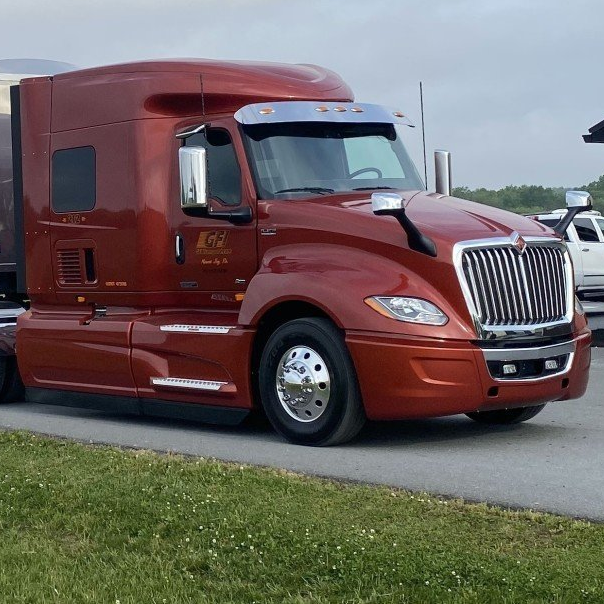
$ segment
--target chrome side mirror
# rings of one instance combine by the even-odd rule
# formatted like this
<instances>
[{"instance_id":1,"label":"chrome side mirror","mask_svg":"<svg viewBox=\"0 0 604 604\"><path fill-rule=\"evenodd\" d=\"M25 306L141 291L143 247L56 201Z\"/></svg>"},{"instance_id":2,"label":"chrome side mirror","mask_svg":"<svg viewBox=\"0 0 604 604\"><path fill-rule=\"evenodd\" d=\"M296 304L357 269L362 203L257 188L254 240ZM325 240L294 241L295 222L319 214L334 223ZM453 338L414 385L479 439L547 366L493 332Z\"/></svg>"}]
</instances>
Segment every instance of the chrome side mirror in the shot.
<instances>
[{"instance_id":1,"label":"chrome side mirror","mask_svg":"<svg viewBox=\"0 0 604 604\"><path fill-rule=\"evenodd\" d=\"M373 212L379 215L387 211L395 211L404 209L404 200L402 196L396 193L381 192L379 193L373 193L371 197L372 207Z\"/></svg>"},{"instance_id":2,"label":"chrome side mirror","mask_svg":"<svg viewBox=\"0 0 604 604\"><path fill-rule=\"evenodd\" d=\"M206 184L207 165L206 162L206 151L203 147L184 146L179 149L180 188L181 200L181 206L184 208L208 208L208 202Z\"/></svg>"},{"instance_id":3,"label":"chrome side mirror","mask_svg":"<svg viewBox=\"0 0 604 604\"><path fill-rule=\"evenodd\" d=\"M451 153L443 150L437 150L434 152L435 164L435 189L437 193L444 195L450 196L452 191L451 164Z\"/></svg>"},{"instance_id":4,"label":"chrome side mirror","mask_svg":"<svg viewBox=\"0 0 604 604\"><path fill-rule=\"evenodd\" d=\"M580 191L567 191L566 196L566 204L568 208L567 212L553 228L555 232L562 236L563 236L575 217L580 213L586 211L591 210L593 201L590 194L588 192Z\"/></svg>"},{"instance_id":5,"label":"chrome side mirror","mask_svg":"<svg viewBox=\"0 0 604 604\"><path fill-rule=\"evenodd\" d=\"M573 208L578 207L583 208L583 211L591 209L593 202L591 195L587 192L583 191L566 191L566 206L569 208Z\"/></svg>"},{"instance_id":6,"label":"chrome side mirror","mask_svg":"<svg viewBox=\"0 0 604 604\"><path fill-rule=\"evenodd\" d=\"M380 192L378 193L373 193L371 197L373 212L379 216L393 216L399 223L407 235L409 247L413 250L433 257L437 257L437 251L435 243L428 237L420 232L419 230L406 214L404 204L405 200L399 193Z\"/></svg>"}]
</instances>

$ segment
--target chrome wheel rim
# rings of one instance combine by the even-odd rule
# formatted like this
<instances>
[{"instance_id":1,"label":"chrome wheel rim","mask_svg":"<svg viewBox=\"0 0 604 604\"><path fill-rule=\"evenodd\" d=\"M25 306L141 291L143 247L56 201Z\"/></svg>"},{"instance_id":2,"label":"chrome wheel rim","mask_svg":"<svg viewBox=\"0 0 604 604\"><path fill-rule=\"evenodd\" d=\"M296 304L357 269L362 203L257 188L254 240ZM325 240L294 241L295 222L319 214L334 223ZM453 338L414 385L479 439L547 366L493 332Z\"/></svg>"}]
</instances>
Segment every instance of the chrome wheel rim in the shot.
<instances>
[{"instance_id":1,"label":"chrome wheel rim","mask_svg":"<svg viewBox=\"0 0 604 604\"><path fill-rule=\"evenodd\" d=\"M315 421L324 413L329 403L330 393L330 375L324 360L316 351L306 346L296 346L291 348L281 357L277 369L275 384L278 398L283 408L291 417L300 422L307 423Z\"/></svg>"}]
</instances>

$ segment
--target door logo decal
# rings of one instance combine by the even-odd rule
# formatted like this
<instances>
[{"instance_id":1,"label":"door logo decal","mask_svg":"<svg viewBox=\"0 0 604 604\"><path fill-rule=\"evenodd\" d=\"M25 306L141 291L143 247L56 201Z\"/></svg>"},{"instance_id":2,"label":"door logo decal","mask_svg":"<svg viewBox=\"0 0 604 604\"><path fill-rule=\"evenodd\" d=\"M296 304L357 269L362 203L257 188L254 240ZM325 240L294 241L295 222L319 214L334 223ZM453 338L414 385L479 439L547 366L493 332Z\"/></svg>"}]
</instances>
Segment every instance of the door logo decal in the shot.
<instances>
[{"instance_id":1,"label":"door logo decal","mask_svg":"<svg viewBox=\"0 0 604 604\"><path fill-rule=\"evenodd\" d=\"M204 231L200 232L196 247L196 254L205 257L201 259L201 264L205 266L210 266L219 267L217 266L228 264L228 260L225 256L232 254L232 249L227 247L229 232L228 230L215 230L211 231Z\"/></svg>"},{"instance_id":2,"label":"door logo decal","mask_svg":"<svg viewBox=\"0 0 604 604\"><path fill-rule=\"evenodd\" d=\"M222 248L225 248L228 240L229 231L225 230L216 230L212 231L202 231L199 236L197 244L197 253L201 254L206 253L205 250L214 250Z\"/></svg>"}]
</instances>

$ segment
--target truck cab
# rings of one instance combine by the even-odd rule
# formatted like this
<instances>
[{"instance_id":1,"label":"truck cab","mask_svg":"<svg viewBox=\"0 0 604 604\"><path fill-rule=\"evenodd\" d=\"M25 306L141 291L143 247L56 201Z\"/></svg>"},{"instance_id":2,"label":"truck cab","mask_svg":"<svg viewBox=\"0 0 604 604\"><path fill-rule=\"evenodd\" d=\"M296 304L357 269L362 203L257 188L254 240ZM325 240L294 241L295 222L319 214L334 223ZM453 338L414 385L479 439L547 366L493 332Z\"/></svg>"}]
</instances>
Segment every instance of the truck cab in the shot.
<instances>
[{"instance_id":1,"label":"truck cab","mask_svg":"<svg viewBox=\"0 0 604 604\"><path fill-rule=\"evenodd\" d=\"M532 418L547 402L580 397L588 384L590 332L575 298L571 259L562 239L546 226L523 217L451 197L447 191L428 192L404 147L412 125L402 110L358 102L340 76L319 66L179 59L116 65L22 80L12 93L14 204L23 226L16 225L16 283L26 284L12 293L27 307L4 344L7 368L15 357L28 400L216 422L239 422L254 409L262 409L278 432L293 442L311 445L341 444L358 433L366 419L385 420L464 413L485 423L513 423Z\"/></svg>"}]
</instances>

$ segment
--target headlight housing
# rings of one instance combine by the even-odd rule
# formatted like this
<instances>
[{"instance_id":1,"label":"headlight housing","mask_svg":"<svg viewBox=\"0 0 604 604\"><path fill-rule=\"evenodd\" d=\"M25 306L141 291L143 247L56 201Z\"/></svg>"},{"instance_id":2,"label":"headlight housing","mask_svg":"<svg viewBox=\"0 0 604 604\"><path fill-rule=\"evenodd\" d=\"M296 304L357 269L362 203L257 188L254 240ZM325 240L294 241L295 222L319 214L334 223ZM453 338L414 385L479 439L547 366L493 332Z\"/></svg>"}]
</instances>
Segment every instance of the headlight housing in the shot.
<instances>
[{"instance_id":1,"label":"headlight housing","mask_svg":"<svg viewBox=\"0 0 604 604\"><path fill-rule=\"evenodd\" d=\"M409 297L401 297L373 296L365 299L365 303L384 316L401 321L418 324L433 325L441 326L448 322L448 317L436 306L430 302L419 298Z\"/></svg>"}]
</instances>

